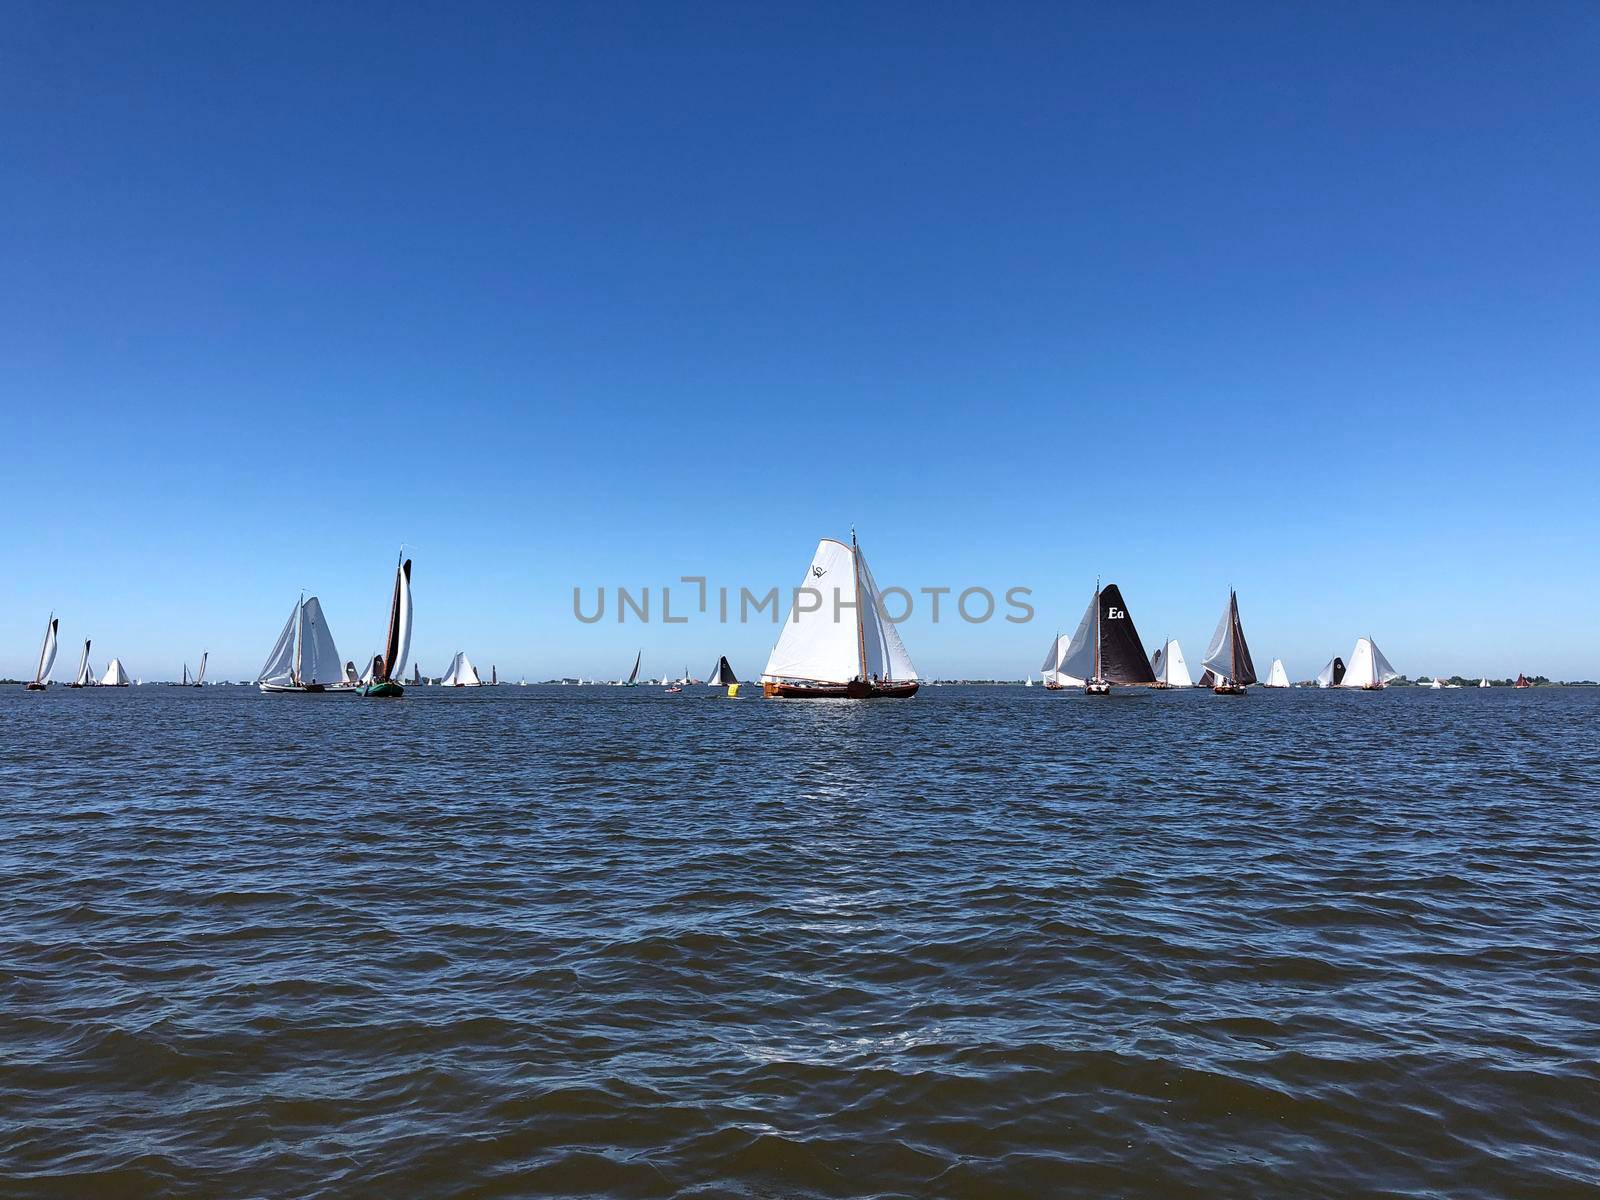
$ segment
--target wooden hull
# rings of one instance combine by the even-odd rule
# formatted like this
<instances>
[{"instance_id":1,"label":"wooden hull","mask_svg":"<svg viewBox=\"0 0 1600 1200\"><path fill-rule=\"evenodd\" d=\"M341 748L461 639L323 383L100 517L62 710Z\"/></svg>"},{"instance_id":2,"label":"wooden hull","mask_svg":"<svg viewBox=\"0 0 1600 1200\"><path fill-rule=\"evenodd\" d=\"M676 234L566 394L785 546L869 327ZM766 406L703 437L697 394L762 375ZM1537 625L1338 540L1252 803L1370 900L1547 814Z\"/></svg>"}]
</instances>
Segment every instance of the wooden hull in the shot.
<instances>
[{"instance_id":1,"label":"wooden hull","mask_svg":"<svg viewBox=\"0 0 1600 1200\"><path fill-rule=\"evenodd\" d=\"M1083 693L1087 696L1101 696L1103 697L1111 695L1111 685L1108 683L1087 682L1083 688Z\"/></svg>"},{"instance_id":2,"label":"wooden hull","mask_svg":"<svg viewBox=\"0 0 1600 1200\"><path fill-rule=\"evenodd\" d=\"M376 682L361 686L356 689L356 694L367 697L382 698L398 698L404 696L404 686L399 683L391 680Z\"/></svg>"},{"instance_id":3,"label":"wooden hull","mask_svg":"<svg viewBox=\"0 0 1600 1200\"><path fill-rule=\"evenodd\" d=\"M1065 691L1065 685L1055 682L1048 682L1043 685L1046 691Z\"/></svg>"},{"instance_id":4,"label":"wooden hull","mask_svg":"<svg viewBox=\"0 0 1600 1200\"><path fill-rule=\"evenodd\" d=\"M1243 686L1235 684L1218 684L1213 687L1213 694L1217 695L1234 696L1243 696L1247 694L1247 689Z\"/></svg>"},{"instance_id":5,"label":"wooden hull","mask_svg":"<svg viewBox=\"0 0 1600 1200\"><path fill-rule=\"evenodd\" d=\"M818 699L827 698L844 699L907 698L916 694L920 686L918 682L872 684L859 680L842 684L769 682L763 684L764 694L768 697L796 699Z\"/></svg>"},{"instance_id":6,"label":"wooden hull","mask_svg":"<svg viewBox=\"0 0 1600 1200\"><path fill-rule=\"evenodd\" d=\"M48 685L44 683L34 682L30 682L25 685L25 690L32 691L45 691Z\"/></svg>"}]
</instances>

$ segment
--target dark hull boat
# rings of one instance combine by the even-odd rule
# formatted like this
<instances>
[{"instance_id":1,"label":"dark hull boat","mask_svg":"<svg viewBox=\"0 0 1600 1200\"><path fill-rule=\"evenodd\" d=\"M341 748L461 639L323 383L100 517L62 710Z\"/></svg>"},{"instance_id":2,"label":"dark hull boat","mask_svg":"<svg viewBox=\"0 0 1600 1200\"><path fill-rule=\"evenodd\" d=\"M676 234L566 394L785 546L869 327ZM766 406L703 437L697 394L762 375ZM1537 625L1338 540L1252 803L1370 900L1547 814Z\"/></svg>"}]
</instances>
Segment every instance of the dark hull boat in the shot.
<instances>
[{"instance_id":1,"label":"dark hull boat","mask_svg":"<svg viewBox=\"0 0 1600 1200\"><path fill-rule=\"evenodd\" d=\"M1236 593L1230 588L1230 598L1207 650L1203 663L1210 678L1213 694L1225 696L1245 696L1246 688L1258 680L1239 616Z\"/></svg>"},{"instance_id":2,"label":"dark hull boat","mask_svg":"<svg viewBox=\"0 0 1600 1200\"><path fill-rule=\"evenodd\" d=\"M764 697L791 699L845 699L906 698L915 695L921 684L896 628L884 611L881 594L852 532L851 544L824 538L819 543L786 622L761 677ZM816 608L804 607L798 600L803 595L816 600ZM723 660L712 682L732 676L731 668L722 676ZM736 694L737 679L729 683L729 695Z\"/></svg>"},{"instance_id":3,"label":"dark hull boat","mask_svg":"<svg viewBox=\"0 0 1600 1200\"><path fill-rule=\"evenodd\" d=\"M1157 679L1120 591L1116 584L1097 586L1073 636L1064 646L1058 637L1044 669L1056 688L1064 687L1064 682L1081 683L1083 694L1096 697L1110 696L1114 686L1154 686Z\"/></svg>"},{"instance_id":4,"label":"dark hull boat","mask_svg":"<svg viewBox=\"0 0 1600 1200\"><path fill-rule=\"evenodd\" d=\"M320 694L326 692L348 693L351 689L345 681L336 646L317 596L297 600L256 681L259 690L266 694Z\"/></svg>"},{"instance_id":5,"label":"dark hull boat","mask_svg":"<svg viewBox=\"0 0 1600 1200\"><path fill-rule=\"evenodd\" d=\"M403 552L397 568L384 654L375 655L366 677L355 691L359 696L375 698L399 698L404 696L403 667L409 656L412 616L412 601L410 589L411 560L403 559Z\"/></svg>"}]
</instances>

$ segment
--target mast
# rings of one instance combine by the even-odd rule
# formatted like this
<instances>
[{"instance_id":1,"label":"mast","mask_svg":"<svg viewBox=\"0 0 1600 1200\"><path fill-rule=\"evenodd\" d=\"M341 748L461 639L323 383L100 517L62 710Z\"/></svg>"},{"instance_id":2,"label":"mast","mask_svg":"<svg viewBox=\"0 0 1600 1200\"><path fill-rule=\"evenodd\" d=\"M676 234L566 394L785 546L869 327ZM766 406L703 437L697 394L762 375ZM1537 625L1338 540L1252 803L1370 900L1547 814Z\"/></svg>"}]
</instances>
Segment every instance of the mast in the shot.
<instances>
[{"instance_id":1,"label":"mast","mask_svg":"<svg viewBox=\"0 0 1600 1200\"><path fill-rule=\"evenodd\" d=\"M294 628L295 646L294 665L292 675L292 682L296 687L301 685L301 669L303 646L304 609L305 600L302 592L296 615Z\"/></svg>"},{"instance_id":2,"label":"mast","mask_svg":"<svg viewBox=\"0 0 1600 1200\"><path fill-rule=\"evenodd\" d=\"M1097 682L1101 681L1102 675L1101 652L1101 590L1098 579L1094 595L1095 626L1094 631L1094 670L1093 679Z\"/></svg>"},{"instance_id":3,"label":"mast","mask_svg":"<svg viewBox=\"0 0 1600 1200\"><path fill-rule=\"evenodd\" d=\"M855 617L857 626L859 662L860 666L859 677L864 683L867 679L867 664L864 635L864 625L861 608L862 597L861 590L859 551L854 526L852 526L852 541L851 545L855 595Z\"/></svg>"},{"instance_id":4,"label":"mast","mask_svg":"<svg viewBox=\"0 0 1600 1200\"><path fill-rule=\"evenodd\" d=\"M1236 592L1230 587L1230 607L1232 666L1232 676L1230 682L1235 682L1240 678L1239 663L1239 622L1236 597Z\"/></svg>"}]
</instances>

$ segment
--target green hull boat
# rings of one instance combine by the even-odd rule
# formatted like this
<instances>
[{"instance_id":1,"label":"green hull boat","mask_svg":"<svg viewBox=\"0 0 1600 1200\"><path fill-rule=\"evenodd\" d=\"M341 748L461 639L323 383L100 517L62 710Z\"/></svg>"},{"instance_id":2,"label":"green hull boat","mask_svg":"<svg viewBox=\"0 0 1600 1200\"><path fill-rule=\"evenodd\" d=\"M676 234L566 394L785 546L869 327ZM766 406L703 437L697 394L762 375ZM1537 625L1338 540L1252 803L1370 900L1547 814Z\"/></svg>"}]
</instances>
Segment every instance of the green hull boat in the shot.
<instances>
[{"instance_id":1,"label":"green hull boat","mask_svg":"<svg viewBox=\"0 0 1600 1200\"><path fill-rule=\"evenodd\" d=\"M404 688L402 684L391 680L387 680L360 686L357 690L358 695L368 697L392 697L396 698L404 696Z\"/></svg>"}]
</instances>

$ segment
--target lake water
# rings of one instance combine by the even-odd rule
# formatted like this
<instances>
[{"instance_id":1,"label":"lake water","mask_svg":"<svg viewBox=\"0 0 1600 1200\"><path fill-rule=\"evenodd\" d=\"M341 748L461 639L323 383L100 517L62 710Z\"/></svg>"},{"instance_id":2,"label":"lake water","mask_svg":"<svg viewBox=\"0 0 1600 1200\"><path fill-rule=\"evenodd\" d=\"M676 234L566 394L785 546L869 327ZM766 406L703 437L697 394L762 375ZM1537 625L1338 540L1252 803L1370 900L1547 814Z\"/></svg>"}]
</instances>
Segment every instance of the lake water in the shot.
<instances>
[{"instance_id":1,"label":"lake water","mask_svg":"<svg viewBox=\"0 0 1600 1200\"><path fill-rule=\"evenodd\" d=\"M413 689L400 702L152 688L0 696L0 1194L11 1196L1347 1196L1531 1197L1600 1194L1600 691L1154 694L1098 700L1020 688L930 688L911 702L779 702L600 688Z\"/></svg>"}]
</instances>

